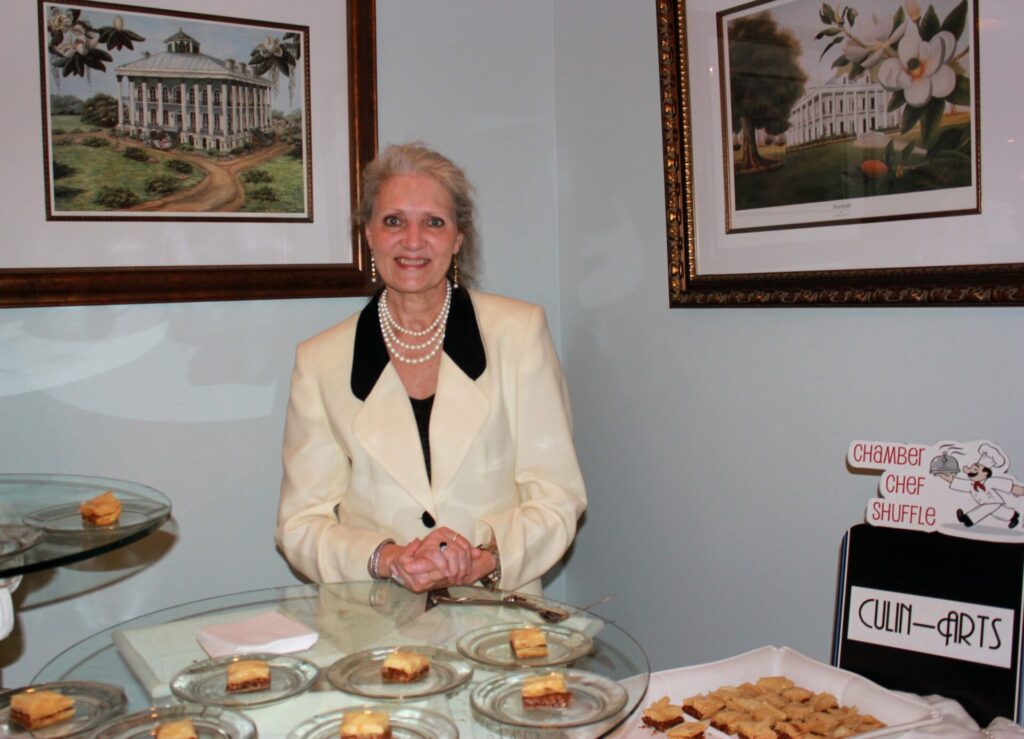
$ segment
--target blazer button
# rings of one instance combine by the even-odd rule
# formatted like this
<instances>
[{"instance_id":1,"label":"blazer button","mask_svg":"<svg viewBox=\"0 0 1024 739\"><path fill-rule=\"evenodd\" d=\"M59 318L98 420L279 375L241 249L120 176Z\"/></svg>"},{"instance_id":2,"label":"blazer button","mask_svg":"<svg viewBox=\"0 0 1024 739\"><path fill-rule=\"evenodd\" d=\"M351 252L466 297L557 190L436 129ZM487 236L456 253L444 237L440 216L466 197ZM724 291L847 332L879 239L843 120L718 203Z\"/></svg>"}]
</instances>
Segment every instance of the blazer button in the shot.
<instances>
[{"instance_id":1,"label":"blazer button","mask_svg":"<svg viewBox=\"0 0 1024 739\"><path fill-rule=\"evenodd\" d=\"M425 527L429 528L433 528L436 524L436 522L432 515L428 511L424 511L421 517L422 522Z\"/></svg>"}]
</instances>

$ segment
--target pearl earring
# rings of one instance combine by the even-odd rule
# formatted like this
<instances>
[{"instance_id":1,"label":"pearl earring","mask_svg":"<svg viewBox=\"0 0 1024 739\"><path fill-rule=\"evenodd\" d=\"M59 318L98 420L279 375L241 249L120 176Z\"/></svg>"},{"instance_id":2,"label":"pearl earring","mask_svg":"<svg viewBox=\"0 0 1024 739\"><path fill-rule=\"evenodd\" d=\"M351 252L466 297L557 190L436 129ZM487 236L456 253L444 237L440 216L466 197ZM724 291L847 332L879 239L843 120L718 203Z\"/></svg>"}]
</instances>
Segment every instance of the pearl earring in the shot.
<instances>
[{"instance_id":1,"label":"pearl earring","mask_svg":"<svg viewBox=\"0 0 1024 739\"><path fill-rule=\"evenodd\" d=\"M374 255L372 249L370 254L371 260L371 283L377 283L377 272Z\"/></svg>"}]
</instances>

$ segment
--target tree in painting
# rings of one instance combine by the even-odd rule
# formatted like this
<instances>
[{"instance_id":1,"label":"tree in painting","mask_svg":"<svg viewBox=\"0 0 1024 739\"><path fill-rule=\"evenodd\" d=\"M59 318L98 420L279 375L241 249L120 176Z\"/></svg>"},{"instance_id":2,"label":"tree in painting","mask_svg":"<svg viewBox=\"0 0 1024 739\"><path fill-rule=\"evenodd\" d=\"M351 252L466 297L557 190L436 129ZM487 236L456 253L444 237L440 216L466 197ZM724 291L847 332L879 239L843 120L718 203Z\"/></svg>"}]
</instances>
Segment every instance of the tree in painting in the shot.
<instances>
[{"instance_id":1,"label":"tree in painting","mask_svg":"<svg viewBox=\"0 0 1024 739\"><path fill-rule=\"evenodd\" d=\"M755 133L759 128L772 135L782 134L789 128L789 118L793 105L803 96L807 75L798 62L802 50L799 41L789 30L781 28L769 13L759 13L731 21L728 28L729 74L732 131L739 136L739 151L734 163L737 171L747 173L772 170L781 166L781 162L765 158L759 153Z\"/></svg>"}]
</instances>

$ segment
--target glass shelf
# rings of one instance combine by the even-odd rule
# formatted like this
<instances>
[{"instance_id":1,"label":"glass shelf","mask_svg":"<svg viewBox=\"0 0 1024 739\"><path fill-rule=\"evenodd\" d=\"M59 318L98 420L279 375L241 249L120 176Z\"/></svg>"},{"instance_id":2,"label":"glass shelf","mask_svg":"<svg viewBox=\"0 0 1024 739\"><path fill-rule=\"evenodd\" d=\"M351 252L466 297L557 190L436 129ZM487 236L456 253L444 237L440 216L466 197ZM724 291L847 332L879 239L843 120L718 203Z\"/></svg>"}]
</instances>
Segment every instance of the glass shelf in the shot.
<instances>
[{"instance_id":1,"label":"glass shelf","mask_svg":"<svg viewBox=\"0 0 1024 739\"><path fill-rule=\"evenodd\" d=\"M83 561L142 539L162 526L171 516L171 502L159 491L137 483L97 477L39 474L1 474L0 479L0 539L5 539L8 545L0 547L0 578L26 574ZM75 513L79 504L110 489L124 505L121 519L117 525L89 528L67 512ZM42 532L36 541L25 533L34 529Z\"/></svg>"}]
</instances>

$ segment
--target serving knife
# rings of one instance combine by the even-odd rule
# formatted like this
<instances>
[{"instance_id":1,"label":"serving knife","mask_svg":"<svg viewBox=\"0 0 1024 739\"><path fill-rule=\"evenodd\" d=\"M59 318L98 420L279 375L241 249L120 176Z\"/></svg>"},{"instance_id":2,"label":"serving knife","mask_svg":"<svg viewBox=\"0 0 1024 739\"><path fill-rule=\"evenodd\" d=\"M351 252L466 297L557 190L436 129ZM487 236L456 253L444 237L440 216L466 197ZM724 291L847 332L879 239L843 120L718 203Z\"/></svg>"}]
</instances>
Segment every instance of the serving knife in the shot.
<instances>
[{"instance_id":1,"label":"serving knife","mask_svg":"<svg viewBox=\"0 0 1024 739\"><path fill-rule=\"evenodd\" d=\"M536 613L544 620L550 623L558 623L569 618L571 614L567 612L542 606L532 600L517 593L509 593L503 594L498 597L480 597L467 595L453 596L446 587L428 591L427 598L428 609L440 605L466 605L520 607Z\"/></svg>"}]
</instances>

